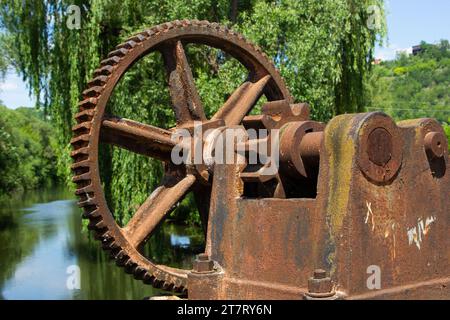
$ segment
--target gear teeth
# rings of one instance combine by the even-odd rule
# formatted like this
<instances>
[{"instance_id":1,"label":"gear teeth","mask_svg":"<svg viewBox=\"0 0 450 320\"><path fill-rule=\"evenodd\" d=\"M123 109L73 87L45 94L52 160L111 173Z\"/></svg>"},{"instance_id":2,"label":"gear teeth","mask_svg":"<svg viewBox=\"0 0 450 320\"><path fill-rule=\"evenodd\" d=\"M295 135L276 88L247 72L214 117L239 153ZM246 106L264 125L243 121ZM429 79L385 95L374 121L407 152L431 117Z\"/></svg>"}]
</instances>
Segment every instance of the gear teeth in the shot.
<instances>
[{"instance_id":1,"label":"gear teeth","mask_svg":"<svg viewBox=\"0 0 450 320\"><path fill-rule=\"evenodd\" d=\"M108 248L106 249L111 250L115 250L120 249L120 245L113 239L110 243L109 241Z\"/></svg>"},{"instance_id":2,"label":"gear teeth","mask_svg":"<svg viewBox=\"0 0 450 320\"><path fill-rule=\"evenodd\" d=\"M72 177L72 182L77 183L81 183L86 181L90 181L91 179L91 175L88 171L88 173L86 173Z\"/></svg>"},{"instance_id":3,"label":"gear teeth","mask_svg":"<svg viewBox=\"0 0 450 320\"><path fill-rule=\"evenodd\" d=\"M181 19L181 22L184 27L190 26L191 25L191 21L187 19L183 19L182 21Z\"/></svg>"},{"instance_id":4,"label":"gear teeth","mask_svg":"<svg viewBox=\"0 0 450 320\"><path fill-rule=\"evenodd\" d=\"M93 231L93 236L96 241L101 241L101 240L103 237L108 231L107 227L106 229L90 230ZM98 218L96 219L100 219L102 218L101 216ZM94 219L92 218L88 220L90 221Z\"/></svg>"},{"instance_id":5,"label":"gear teeth","mask_svg":"<svg viewBox=\"0 0 450 320\"><path fill-rule=\"evenodd\" d=\"M123 43L117 46L116 49L127 49L129 50L134 48L137 44L137 43L132 40L130 40L128 41Z\"/></svg>"},{"instance_id":6,"label":"gear teeth","mask_svg":"<svg viewBox=\"0 0 450 320\"><path fill-rule=\"evenodd\" d=\"M82 201L77 202L77 206L81 208L92 206L95 206L96 204L95 199L91 199L93 198Z\"/></svg>"},{"instance_id":7,"label":"gear teeth","mask_svg":"<svg viewBox=\"0 0 450 320\"><path fill-rule=\"evenodd\" d=\"M79 110L82 111L83 111L87 109L91 109L95 108L97 103L97 99L95 98L88 98L78 103ZM103 77L108 78L105 76L100 76L92 80L98 79L101 77Z\"/></svg>"},{"instance_id":8,"label":"gear teeth","mask_svg":"<svg viewBox=\"0 0 450 320\"><path fill-rule=\"evenodd\" d=\"M106 233L101 236L100 235L99 241L101 241L102 248L105 250L112 250L112 249L111 245L113 244L115 239L107 232Z\"/></svg>"},{"instance_id":9,"label":"gear teeth","mask_svg":"<svg viewBox=\"0 0 450 320\"><path fill-rule=\"evenodd\" d=\"M183 26L183 22L179 20L176 20L172 22L174 26L178 27L182 27Z\"/></svg>"},{"instance_id":10,"label":"gear teeth","mask_svg":"<svg viewBox=\"0 0 450 320\"><path fill-rule=\"evenodd\" d=\"M101 61L101 65L104 66L108 65L113 66L117 64L121 61L121 58L117 56L112 56L112 57L105 59Z\"/></svg>"},{"instance_id":11,"label":"gear teeth","mask_svg":"<svg viewBox=\"0 0 450 320\"><path fill-rule=\"evenodd\" d=\"M143 276L143 282L146 284L153 285L153 283L155 279L156 278L149 273L147 271Z\"/></svg>"},{"instance_id":12,"label":"gear teeth","mask_svg":"<svg viewBox=\"0 0 450 320\"><path fill-rule=\"evenodd\" d=\"M155 34L158 33L162 32L164 31L164 27L162 25L159 25L152 27L150 30L154 32Z\"/></svg>"},{"instance_id":13,"label":"gear teeth","mask_svg":"<svg viewBox=\"0 0 450 320\"><path fill-rule=\"evenodd\" d=\"M172 291L174 287L174 284L169 282L164 282L163 286L162 284L162 289L166 291Z\"/></svg>"},{"instance_id":14,"label":"gear teeth","mask_svg":"<svg viewBox=\"0 0 450 320\"><path fill-rule=\"evenodd\" d=\"M70 144L76 146L81 143L84 143L89 142L90 135L88 134L84 134L77 136L71 139Z\"/></svg>"},{"instance_id":15,"label":"gear teeth","mask_svg":"<svg viewBox=\"0 0 450 320\"><path fill-rule=\"evenodd\" d=\"M160 280L156 278L155 278L152 283L152 285L154 288L161 289L164 283L164 281Z\"/></svg>"},{"instance_id":16,"label":"gear teeth","mask_svg":"<svg viewBox=\"0 0 450 320\"><path fill-rule=\"evenodd\" d=\"M162 27L165 29L168 29L169 30L173 28L174 26L175 25L171 22L165 22L167 23L163 23Z\"/></svg>"},{"instance_id":17,"label":"gear teeth","mask_svg":"<svg viewBox=\"0 0 450 320\"><path fill-rule=\"evenodd\" d=\"M143 42L146 38L145 36L141 34L138 34L134 36L129 39L129 40L133 41L137 43L139 43Z\"/></svg>"},{"instance_id":18,"label":"gear teeth","mask_svg":"<svg viewBox=\"0 0 450 320\"><path fill-rule=\"evenodd\" d=\"M115 241L115 239L110 233L108 229L107 231L103 232L99 239L99 241L103 244L110 246L111 243ZM106 248L109 250L110 250L110 248Z\"/></svg>"},{"instance_id":19,"label":"gear teeth","mask_svg":"<svg viewBox=\"0 0 450 320\"><path fill-rule=\"evenodd\" d=\"M182 292L184 288L180 279L176 279L174 283L174 288L173 290L177 292Z\"/></svg>"},{"instance_id":20,"label":"gear teeth","mask_svg":"<svg viewBox=\"0 0 450 320\"><path fill-rule=\"evenodd\" d=\"M102 242L101 245L103 250L110 250L110 243L108 243Z\"/></svg>"},{"instance_id":21,"label":"gear teeth","mask_svg":"<svg viewBox=\"0 0 450 320\"><path fill-rule=\"evenodd\" d=\"M94 71L94 77L97 77L103 75L107 76L111 75L114 69L114 67L110 65L106 65Z\"/></svg>"},{"instance_id":22,"label":"gear teeth","mask_svg":"<svg viewBox=\"0 0 450 320\"><path fill-rule=\"evenodd\" d=\"M115 257L115 261L116 265L120 267L124 267L126 263L127 263L130 258L129 257L124 251L125 250L121 250Z\"/></svg>"},{"instance_id":23,"label":"gear teeth","mask_svg":"<svg viewBox=\"0 0 450 320\"><path fill-rule=\"evenodd\" d=\"M108 76L102 75L99 76L88 82L88 86L90 87L95 86L104 86L106 83L108 79ZM94 106L95 108L95 105Z\"/></svg>"},{"instance_id":24,"label":"gear teeth","mask_svg":"<svg viewBox=\"0 0 450 320\"><path fill-rule=\"evenodd\" d=\"M87 186L82 188L77 189L75 192L76 195L80 195L88 193L93 193L94 191L92 187L92 185Z\"/></svg>"},{"instance_id":25,"label":"gear teeth","mask_svg":"<svg viewBox=\"0 0 450 320\"><path fill-rule=\"evenodd\" d=\"M134 278L137 280L143 280L144 278L144 274L145 276L146 271L145 269L139 266L137 266L134 271Z\"/></svg>"},{"instance_id":26,"label":"gear teeth","mask_svg":"<svg viewBox=\"0 0 450 320\"><path fill-rule=\"evenodd\" d=\"M116 56L121 58L125 56L125 55L130 51L125 48L120 48L118 49L113 51L108 54L108 57L111 57Z\"/></svg>"},{"instance_id":27,"label":"gear teeth","mask_svg":"<svg viewBox=\"0 0 450 320\"><path fill-rule=\"evenodd\" d=\"M121 247L117 247L119 248L111 248L111 250L109 252L109 256L110 260L115 260L115 258L121 250Z\"/></svg>"},{"instance_id":28,"label":"gear teeth","mask_svg":"<svg viewBox=\"0 0 450 320\"><path fill-rule=\"evenodd\" d=\"M91 230L95 231L100 230L108 228L107 227L103 220L100 218L95 219L91 218L89 223L88 225L88 229Z\"/></svg>"},{"instance_id":29,"label":"gear teeth","mask_svg":"<svg viewBox=\"0 0 450 320\"><path fill-rule=\"evenodd\" d=\"M71 157L74 158L75 158L81 155L89 155L89 148L87 147L82 147L84 148L80 148L71 152Z\"/></svg>"},{"instance_id":30,"label":"gear teeth","mask_svg":"<svg viewBox=\"0 0 450 320\"><path fill-rule=\"evenodd\" d=\"M101 215L98 209L96 209L92 211L90 210L85 210L82 215L83 218L86 219L96 219L100 217L101 217Z\"/></svg>"},{"instance_id":31,"label":"gear teeth","mask_svg":"<svg viewBox=\"0 0 450 320\"><path fill-rule=\"evenodd\" d=\"M96 201L95 197L88 197L84 200L81 200L77 203L79 207L83 207L94 206L97 204Z\"/></svg>"},{"instance_id":32,"label":"gear teeth","mask_svg":"<svg viewBox=\"0 0 450 320\"><path fill-rule=\"evenodd\" d=\"M105 233L105 235L104 233L100 239L101 242L104 243L109 243L113 241L114 241L114 237L109 234L111 233Z\"/></svg>"},{"instance_id":33,"label":"gear teeth","mask_svg":"<svg viewBox=\"0 0 450 320\"><path fill-rule=\"evenodd\" d=\"M137 266L137 263L133 262L131 259L127 261L124 266L124 269L127 274L134 275L135 270Z\"/></svg>"},{"instance_id":34,"label":"gear teeth","mask_svg":"<svg viewBox=\"0 0 450 320\"><path fill-rule=\"evenodd\" d=\"M71 165L71 169L74 170L83 169L89 169L91 164L90 160L82 160L84 161L79 161Z\"/></svg>"},{"instance_id":35,"label":"gear teeth","mask_svg":"<svg viewBox=\"0 0 450 320\"><path fill-rule=\"evenodd\" d=\"M75 118L78 119L83 118L85 116L92 117L95 113L95 109L88 109L84 110L75 114ZM91 120L90 118L89 121Z\"/></svg>"},{"instance_id":36,"label":"gear teeth","mask_svg":"<svg viewBox=\"0 0 450 320\"><path fill-rule=\"evenodd\" d=\"M75 115L75 118L79 124L80 123L90 121L91 121L95 113L95 109L87 109L80 112Z\"/></svg>"},{"instance_id":37,"label":"gear teeth","mask_svg":"<svg viewBox=\"0 0 450 320\"><path fill-rule=\"evenodd\" d=\"M155 35L155 32L153 30L149 29L145 31L146 38L147 37L151 37Z\"/></svg>"},{"instance_id":38,"label":"gear teeth","mask_svg":"<svg viewBox=\"0 0 450 320\"><path fill-rule=\"evenodd\" d=\"M103 87L99 86L95 86L83 91L82 95L87 98L92 97L98 97L101 93L103 89Z\"/></svg>"},{"instance_id":39,"label":"gear teeth","mask_svg":"<svg viewBox=\"0 0 450 320\"><path fill-rule=\"evenodd\" d=\"M90 122L86 122L78 124L73 127L72 126L72 131L76 134L80 134L87 133L89 132L92 126L92 123Z\"/></svg>"},{"instance_id":40,"label":"gear teeth","mask_svg":"<svg viewBox=\"0 0 450 320\"><path fill-rule=\"evenodd\" d=\"M211 30L212 29L220 30L220 24L216 23L211 23L210 26Z\"/></svg>"}]
</instances>

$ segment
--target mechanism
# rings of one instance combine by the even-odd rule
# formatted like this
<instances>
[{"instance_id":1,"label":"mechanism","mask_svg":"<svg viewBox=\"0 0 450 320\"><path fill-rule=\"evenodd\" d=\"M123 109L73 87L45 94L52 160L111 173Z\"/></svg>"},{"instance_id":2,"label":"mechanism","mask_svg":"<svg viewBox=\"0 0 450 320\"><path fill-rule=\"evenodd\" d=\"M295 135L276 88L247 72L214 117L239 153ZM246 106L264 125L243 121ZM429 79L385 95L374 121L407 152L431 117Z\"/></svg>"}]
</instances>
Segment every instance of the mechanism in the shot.
<instances>
[{"instance_id":1,"label":"mechanism","mask_svg":"<svg viewBox=\"0 0 450 320\"><path fill-rule=\"evenodd\" d=\"M89 227L119 266L136 278L156 287L176 292L190 299L320 299L435 298L450 299L450 242L449 238L450 184L447 140L442 128L436 120L420 119L397 123L381 112L337 116L326 125L309 119L309 106L305 103L295 103L277 69L265 54L241 35L215 23L183 20L162 24L131 37L102 61L80 102L72 142L73 170L84 218L89 219ZM126 226L122 227L114 220L104 196L98 161L100 144L109 144L164 161L165 174L161 184L138 209ZM167 72L168 84L177 125L173 128L165 129L107 114L106 107L117 83L137 60L154 51L160 52ZM193 270L183 270L157 264L142 254L141 249L155 229L190 190L194 192L206 237L206 251L195 259ZM201 44L220 49L238 60L248 71L247 79L209 120L206 115L184 50L188 44ZM198 143L211 157L231 143L218 143L220 137L229 142L226 132L240 132L242 140L233 136L232 161L218 161L213 156L202 162L173 163L173 151L180 143L173 135L179 130L195 133L200 128L203 133L195 143L180 142L190 160ZM251 113L263 95L267 99L258 116Z\"/></svg>"}]
</instances>

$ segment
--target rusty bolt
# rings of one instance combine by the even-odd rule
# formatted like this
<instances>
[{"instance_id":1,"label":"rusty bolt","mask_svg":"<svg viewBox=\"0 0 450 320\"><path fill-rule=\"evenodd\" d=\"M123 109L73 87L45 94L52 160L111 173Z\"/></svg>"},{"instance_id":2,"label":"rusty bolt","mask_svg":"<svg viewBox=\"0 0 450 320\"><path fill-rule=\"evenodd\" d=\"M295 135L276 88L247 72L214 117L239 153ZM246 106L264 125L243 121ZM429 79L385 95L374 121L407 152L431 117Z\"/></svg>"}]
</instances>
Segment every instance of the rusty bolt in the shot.
<instances>
[{"instance_id":1,"label":"rusty bolt","mask_svg":"<svg viewBox=\"0 0 450 320\"><path fill-rule=\"evenodd\" d=\"M334 294L333 289L333 285L330 277L328 277L326 271L321 269L316 269L314 272L314 276L309 279L308 282L308 288L309 294L316 294L325 295L329 294L332 295Z\"/></svg>"},{"instance_id":2,"label":"rusty bolt","mask_svg":"<svg viewBox=\"0 0 450 320\"><path fill-rule=\"evenodd\" d=\"M314 279L325 279L327 276L327 274L325 270L321 269L316 269L314 272L313 280Z\"/></svg>"},{"instance_id":3,"label":"rusty bolt","mask_svg":"<svg viewBox=\"0 0 450 320\"><path fill-rule=\"evenodd\" d=\"M291 114L298 117L301 116L305 119L307 119L309 118L310 110L310 106L306 103L301 103L297 104L291 104L290 106Z\"/></svg>"},{"instance_id":4,"label":"rusty bolt","mask_svg":"<svg viewBox=\"0 0 450 320\"><path fill-rule=\"evenodd\" d=\"M193 266L193 270L196 272L201 273L210 272L214 271L214 261L210 259L208 255L203 253L196 256L196 258L194 261Z\"/></svg>"},{"instance_id":5,"label":"rusty bolt","mask_svg":"<svg viewBox=\"0 0 450 320\"><path fill-rule=\"evenodd\" d=\"M369 134L368 139L367 153L371 162L379 166L385 166L390 160L392 156L393 150L393 146L392 137L390 133L386 129L382 128L376 128Z\"/></svg>"},{"instance_id":6,"label":"rusty bolt","mask_svg":"<svg viewBox=\"0 0 450 320\"><path fill-rule=\"evenodd\" d=\"M425 149L427 154L431 159L435 158L439 158L443 157L445 152L446 146L446 139L443 133L437 132L430 132L425 136L424 141Z\"/></svg>"}]
</instances>

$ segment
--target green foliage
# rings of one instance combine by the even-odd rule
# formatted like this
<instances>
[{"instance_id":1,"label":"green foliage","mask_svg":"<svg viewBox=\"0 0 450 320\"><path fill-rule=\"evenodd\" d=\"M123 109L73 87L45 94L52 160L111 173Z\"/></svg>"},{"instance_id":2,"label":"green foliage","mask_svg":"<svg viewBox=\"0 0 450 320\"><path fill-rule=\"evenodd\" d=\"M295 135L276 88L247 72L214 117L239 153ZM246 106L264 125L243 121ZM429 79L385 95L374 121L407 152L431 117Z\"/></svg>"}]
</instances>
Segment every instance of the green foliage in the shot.
<instances>
[{"instance_id":1,"label":"green foliage","mask_svg":"<svg viewBox=\"0 0 450 320\"><path fill-rule=\"evenodd\" d=\"M8 64L4 54L2 54L2 50L0 48L0 81L3 80L6 74L8 68ZM2 42L0 40L0 46Z\"/></svg>"},{"instance_id":2,"label":"green foliage","mask_svg":"<svg viewBox=\"0 0 450 320\"><path fill-rule=\"evenodd\" d=\"M25 6L21 0L2 0L0 7L0 22L15 45L10 47L18 69L22 72L46 113L50 115L58 130L58 142L61 152L58 164L62 174L69 167L67 146L71 135L70 131L80 94L101 59L119 43L133 33L157 24L177 19L194 19L216 21L234 28L259 45L272 58L284 77L297 100L310 102L315 119L326 120L335 114L362 110L366 99L364 85L370 67L375 43L385 34L383 0L189 0L152 0L148 1L130 0L75 0L26 1ZM161 58L158 54L153 54L136 64L120 82L108 106L110 113L168 128L174 124ZM161 166L154 161L112 148L103 148L100 159L107 198L119 220L124 222L155 186L161 174ZM188 51L188 56L207 114L212 114L245 78L242 68L232 57L223 54L218 50L193 45ZM69 4L79 5L82 10L82 25L80 30L68 30L65 12ZM369 28L368 24L374 13L369 10L371 4L380 8L380 24L375 28ZM192 208L192 196L182 203Z\"/></svg>"},{"instance_id":3,"label":"green foliage","mask_svg":"<svg viewBox=\"0 0 450 320\"><path fill-rule=\"evenodd\" d=\"M423 51L415 56L400 55L396 60L385 62L375 68L369 82L370 101L369 110L383 110L398 119L410 119L427 117L436 119L443 123L450 123L450 49L448 41L443 40L437 45L422 43Z\"/></svg>"},{"instance_id":4,"label":"green foliage","mask_svg":"<svg viewBox=\"0 0 450 320\"><path fill-rule=\"evenodd\" d=\"M20 108L16 110L10 110L0 104L0 193L4 194L23 189L31 189L56 180L56 175L54 169L56 162L56 156L53 150L57 147L52 127L44 121L41 114L30 108Z\"/></svg>"},{"instance_id":5,"label":"green foliage","mask_svg":"<svg viewBox=\"0 0 450 320\"><path fill-rule=\"evenodd\" d=\"M445 123L444 122L443 126L445 133L446 133L449 147L450 150L450 125Z\"/></svg>"}]
</instances>

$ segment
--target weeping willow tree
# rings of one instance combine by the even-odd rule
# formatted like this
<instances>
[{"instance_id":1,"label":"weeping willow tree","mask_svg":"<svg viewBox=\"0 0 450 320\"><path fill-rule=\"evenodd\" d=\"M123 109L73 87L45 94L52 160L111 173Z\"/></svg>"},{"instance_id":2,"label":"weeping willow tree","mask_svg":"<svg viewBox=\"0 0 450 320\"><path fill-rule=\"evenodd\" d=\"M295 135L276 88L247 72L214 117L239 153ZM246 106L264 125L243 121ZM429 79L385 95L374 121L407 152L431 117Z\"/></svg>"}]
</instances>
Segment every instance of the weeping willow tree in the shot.
<instances>
[{"instance_id":1,"label":"weeping willow tree","mask_svg":"<svg viewBox=\"0 0 450 320\"><path fill-rule=\"evenodd\" d=\"M365 102L364 82L369 72L375 45L383 39L385 29L383 0L150 0L146 1L134 0L50 0L46 1L28 0L1 0L0 21L8 53L16 68L27 82L32 93L37 99L37 103L50 117L58 132L59 142L59 174L69 178L69 143L73 118L82 90L101 60L119 43L131 34L160 23L177 19L194 19L214 21L227 25L242 33L250 40L258 44L272 58L286 80L293 96L299 101L309 101L314 119L326 120L336 114L363 110ZM169 95L166 89L164 69L158 56L150 55L135 65L119 83L108 107L117 115L164 127L173 126ZM106 148L101 154L102 169L108 198L119 219L125 222L133 210L145 199L160 177L161 169L159 164L124 151ZM224 97L240 84L241 66L231 58L213 49L194 47L189 49L188 55L207 114L213 112L221 103ZM80 29L68 27L67 20L73 18L68 10L74 5L81 10Z\"/></svg>"}]
</instances>

